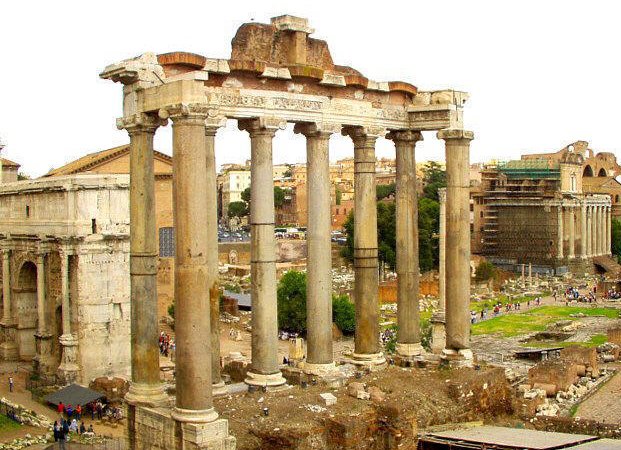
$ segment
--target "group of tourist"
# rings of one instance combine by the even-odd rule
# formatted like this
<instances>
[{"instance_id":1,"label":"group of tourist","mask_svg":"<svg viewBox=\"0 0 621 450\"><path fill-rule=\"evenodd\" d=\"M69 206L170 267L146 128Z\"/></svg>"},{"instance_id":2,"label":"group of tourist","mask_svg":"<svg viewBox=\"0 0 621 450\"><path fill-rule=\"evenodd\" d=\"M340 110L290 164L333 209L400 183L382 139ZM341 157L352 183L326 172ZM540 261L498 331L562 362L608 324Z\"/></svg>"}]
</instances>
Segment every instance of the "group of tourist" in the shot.
<instances>
[{"instance_id":1,"label":"group of tourist","mask_svg":"<svg viewBox=\"0 0 621 450\"><path fill-rule=\"evenodd\" d=\"M604 294L604 298L609 299L620 299L621 297L621 292L617 292L614 288L609 290Z\"/></svg>"},{"instance_id":2,"label":"group of tourist","mask_svg":"<svg viewBox=\"0 0 621 450\"><path fill-rule=\"evenodd\" d=\"M162 331L159 337L159 344L160 354L167 357L173 354L176 346L173 338L168 334Z\"/></svg>"},{"instance_id":3,"label":"group of tourist","mask_svg":"<svg viewBox=\"0 0 621 450\"><path fill-rule=\"evenodd\" d=\"M87 436L94 436L94 431L92 423L86 428L84 421L81 421L79 427L77 418L70 419L71 421L62 416L59 420L55 421L53 427L53 435L55 442L59 442L59 449L66 449L65 443L68 439L67 438L70 433L76 434L81 434Z\"/></svg>"},{"instance_id":4,"label":"group of tourist","mask_svg":"<svg viewBox=\"0 0 621 450\"><path fill-rule=\"evenodd\" d=\"M591 303L596 303L597 301L596 295L597 291L597 287L595 284L592 288L587 290L586 294L581 294L577 287L569 286L565 291L565 303L567 307L570 302Z\"/></svg>"}]
</instances>

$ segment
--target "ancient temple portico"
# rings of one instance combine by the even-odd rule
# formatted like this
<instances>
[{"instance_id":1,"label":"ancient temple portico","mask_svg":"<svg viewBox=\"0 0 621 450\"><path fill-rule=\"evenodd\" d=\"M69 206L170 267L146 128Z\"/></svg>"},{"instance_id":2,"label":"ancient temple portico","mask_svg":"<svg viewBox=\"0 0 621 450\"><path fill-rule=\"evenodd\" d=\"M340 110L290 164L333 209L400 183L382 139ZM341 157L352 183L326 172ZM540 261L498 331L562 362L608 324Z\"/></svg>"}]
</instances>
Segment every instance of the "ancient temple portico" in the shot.
<instances>
[{"instance_id":1,"label":"ancient temple portico","mask_svg":"<svg viewBox=\"0 0 621 450\"><path fill-rule=\"evenodd\" d=\"M375 172L375 148L378 138L387 137L395 143L398 164L397 191L398 293L398 354L407 359L421 354L419 323L415 145L423 131L437 131L437 138L445 141L447 164L446 345L444 358L465 362L473 359L469 347L469 144L474 134L463 129L463 107L468 94L450 90L422 92L408 82L379 82L368 79L353 68L334 65L325 41L313 39L307 20L287 15L273 18L270 24L246 23L237 30L230 59L214 59L191 53L146 54L106 67L100 77L123 83L123 115L116 124L130 133L132 151L132 254L132 389L127 399L130 404L129 431L135 449L196 448L234 448L235 442L228 432L228 425L212 407L212 385L218 380L211 363L218 344L211 338L210 295L217 281L216 212L211 192L214 187L214 135L227 119L236 119L240 129L249 133L251 156L251 234L252 362L245 383L275 390L285 384L277 357L277 324L272 151L272 138L290 122L307 141L309 215L308 220L308 355L303 369L311 374L327 374L334 370L331 336L331 292L330 265L329 137L337 132L351 138L354 147L355 225L354 247L356 330L352 363L378 370L386 364L379 340L378 265ZM173 124L175 254L177 359L176 407L165 404L156 364L157 338L155 267L152 155L153 133L170 119Z\"/></svg>"}]
</instances>

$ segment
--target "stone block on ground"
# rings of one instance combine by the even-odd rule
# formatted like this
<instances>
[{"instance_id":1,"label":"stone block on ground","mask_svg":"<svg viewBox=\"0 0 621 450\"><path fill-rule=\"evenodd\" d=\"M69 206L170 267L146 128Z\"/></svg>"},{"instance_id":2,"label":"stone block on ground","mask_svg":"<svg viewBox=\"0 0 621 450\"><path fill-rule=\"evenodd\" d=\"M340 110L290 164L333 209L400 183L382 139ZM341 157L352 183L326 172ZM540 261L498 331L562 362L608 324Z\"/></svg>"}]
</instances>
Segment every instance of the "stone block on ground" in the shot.
<instances>
[{"instance_id":1,"label":"stone block on ground","mask_svg":"<svg viewBox=\"0 0 621 450\"><path fill-rule=\"evenodd\" d=\"M336 397L331 393L323 393L319 395L323 402L324 402L325 406L331 406L337 403L337 397Z\"/></svg>"}]
</instances>

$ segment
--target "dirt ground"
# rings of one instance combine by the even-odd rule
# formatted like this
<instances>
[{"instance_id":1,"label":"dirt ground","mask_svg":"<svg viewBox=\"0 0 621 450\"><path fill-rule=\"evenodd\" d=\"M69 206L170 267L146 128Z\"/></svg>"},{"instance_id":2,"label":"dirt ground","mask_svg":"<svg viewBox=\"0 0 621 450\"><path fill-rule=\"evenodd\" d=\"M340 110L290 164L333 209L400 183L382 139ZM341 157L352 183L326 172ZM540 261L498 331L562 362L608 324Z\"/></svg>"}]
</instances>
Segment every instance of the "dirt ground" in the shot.
<instances>
[{"instance_id":1,"label":"dirt ground","mask_svg":"<svg viewBox=\"0 0 621 450\"><path fill-rule=\"evenodd\" d=\"M280 392L260 392L248 393L214 399L215 406L224 418L229 419L230 432L238 439L238 450L262 449L260 437L277 432L283 436L296 436L314 432L319 433L326 421L337 416L346 416L363 422L368 415L370 400L360 400L348 395L345 388L330 389L320 385L304 387L294 386ZM449 397L449 382L461 381L461 370L442 370L432 369L402 368L391 366L382 371L368 374L356 381L364 383L368 386L378 386L386 395L386 399L381 403L411 412L416 421L415 428L421 428L441 423L471 420L472 411ZM337 397L337 404L327 407L318 394L330 392ZM269 416L264 415L263 408L269 408Z\"/></svg>"}]
</instances>

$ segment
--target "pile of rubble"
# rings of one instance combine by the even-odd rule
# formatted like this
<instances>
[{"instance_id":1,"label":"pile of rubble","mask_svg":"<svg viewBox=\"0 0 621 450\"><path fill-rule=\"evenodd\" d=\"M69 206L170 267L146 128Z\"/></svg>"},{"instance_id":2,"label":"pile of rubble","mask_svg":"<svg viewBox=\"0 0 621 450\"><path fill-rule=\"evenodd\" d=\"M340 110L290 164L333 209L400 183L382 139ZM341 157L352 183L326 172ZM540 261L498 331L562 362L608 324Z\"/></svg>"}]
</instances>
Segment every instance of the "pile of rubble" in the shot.
<instances>
[{"instance_id":1,"label":"pile of rubble","mask_svg":"<svg viewBox=\"0 0 621 450\"><path fill-rule=\"evenodd\" d=\"M5 443L0 443L0 450L18 450L32 446L42 444L46 444L52 440L52 434L48 433L45 435L34 436L27 434L22 438L16 438L9 442Z\"/></svg>"}]
</instances>

